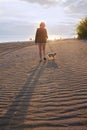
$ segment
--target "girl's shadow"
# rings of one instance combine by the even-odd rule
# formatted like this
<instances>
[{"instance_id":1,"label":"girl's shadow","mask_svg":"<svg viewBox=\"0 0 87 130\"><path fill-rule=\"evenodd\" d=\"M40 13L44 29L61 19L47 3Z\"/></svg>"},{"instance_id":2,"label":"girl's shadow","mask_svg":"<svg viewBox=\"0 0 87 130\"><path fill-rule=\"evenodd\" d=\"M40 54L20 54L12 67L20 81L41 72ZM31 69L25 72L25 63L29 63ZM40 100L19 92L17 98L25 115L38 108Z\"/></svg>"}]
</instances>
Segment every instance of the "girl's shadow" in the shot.
<instances>
[{"instance_id":1,"label":"girl's shadow","mask_svg":"<svg viewBox=\"0 0 87 130\"><path fill-rule=\"evenodd\" d=\"M20 91L16 97L15 98L11 105L11 106L8 107L7 112L3 115L4 116L0 118L0 128L3 130L13 130L15 127L15 130L18 130L22 128L24 123L25 116L27 115L27 112L29 108L32 97L32 96L39 81L40 76L42 75L45 68L45 65L43 64L38 64L36 67L31 73L27 79L25 83L22 87Z\"/></svg>"}]
</instances>

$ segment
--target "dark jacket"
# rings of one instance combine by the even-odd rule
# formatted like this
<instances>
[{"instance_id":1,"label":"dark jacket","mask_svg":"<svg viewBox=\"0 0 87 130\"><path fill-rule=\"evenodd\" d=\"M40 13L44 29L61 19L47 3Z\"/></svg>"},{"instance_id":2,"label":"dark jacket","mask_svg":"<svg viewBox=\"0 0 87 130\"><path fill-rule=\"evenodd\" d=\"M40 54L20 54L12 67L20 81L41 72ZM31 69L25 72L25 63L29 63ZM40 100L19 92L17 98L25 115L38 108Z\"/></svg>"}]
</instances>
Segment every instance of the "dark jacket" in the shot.
<instances>
[{"instance_id":1,"label":"dark jacket","mask_svg":"<svg viewBox=\"0 0 87 130\"><path fill-rule=\"evenodd\" d=\"M38 28L36 32L35 39L35 43L46 43L47 41L48 36L47 35L47 30L44 28Z\"/></svg>"}]
</instances>

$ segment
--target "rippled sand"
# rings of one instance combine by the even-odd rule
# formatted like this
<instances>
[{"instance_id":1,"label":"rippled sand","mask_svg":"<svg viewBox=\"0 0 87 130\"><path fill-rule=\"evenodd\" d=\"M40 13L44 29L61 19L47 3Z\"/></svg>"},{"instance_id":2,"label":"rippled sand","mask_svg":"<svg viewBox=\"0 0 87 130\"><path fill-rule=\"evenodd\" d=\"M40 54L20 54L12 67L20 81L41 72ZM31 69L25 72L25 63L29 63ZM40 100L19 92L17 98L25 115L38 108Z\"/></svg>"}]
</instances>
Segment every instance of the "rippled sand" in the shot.
<instances>
[{"instance_id":1,"label":"rippled sand","mask_svg":"<svg viewBox=\"0 0 87 130\"><path fill-rule=\"evenodd\" d=\"M28 44L22 43L24 44L19 44L15 43L14 46L12 44L8 44L0 45L0 130L57 130L87 130L87 41L73 40L61 40L57 41L48 43L46 52L47 54L53 51L57 53L55 60L49 60L45 63L39 63L38 53L38 49L36 45L31 46Z\"/></svg>"}]
</instances>

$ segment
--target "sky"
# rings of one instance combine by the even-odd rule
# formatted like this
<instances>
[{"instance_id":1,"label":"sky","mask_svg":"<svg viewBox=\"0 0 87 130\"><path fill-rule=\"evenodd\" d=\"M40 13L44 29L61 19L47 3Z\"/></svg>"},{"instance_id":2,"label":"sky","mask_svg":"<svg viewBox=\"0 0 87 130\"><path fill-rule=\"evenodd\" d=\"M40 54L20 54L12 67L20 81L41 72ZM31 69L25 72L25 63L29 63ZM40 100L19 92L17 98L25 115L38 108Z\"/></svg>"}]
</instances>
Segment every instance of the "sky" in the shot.
<instances>
[{"instance_id":1,"label":"sky","mask_svg":"<svg viewBox=\"0 0 87 130\"><path fill-rule=\"evenodd\" d=\"M40 22L45 22L48 33L48 38L51 39L67 38L71 38L75 36L76 34L76 28L81 19L87 17L87 0L0 0L0 42L5 41L21 41L34 40L35 36L36 30L39 26Z\"/></svg>"}]
</instances>

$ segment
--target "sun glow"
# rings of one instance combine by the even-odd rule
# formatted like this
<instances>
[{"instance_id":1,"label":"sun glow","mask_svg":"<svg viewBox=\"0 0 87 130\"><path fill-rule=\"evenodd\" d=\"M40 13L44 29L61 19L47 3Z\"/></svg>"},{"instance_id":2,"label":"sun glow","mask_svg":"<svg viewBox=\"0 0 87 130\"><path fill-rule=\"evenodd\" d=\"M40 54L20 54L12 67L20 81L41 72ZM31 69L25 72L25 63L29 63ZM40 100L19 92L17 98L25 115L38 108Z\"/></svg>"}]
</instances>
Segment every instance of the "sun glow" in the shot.
<instances>
[{"instance_id":1,"label":"sun glow","mask_svg":"<svg viewBox=\"0 0 87 130\"><path fill-rule=\"evenodd\" d=\"M49 35L48 38L48 40L53 40L62 39L64 37L60 35L61 36L57 35Z\"/></svg>"}]
</instances>

